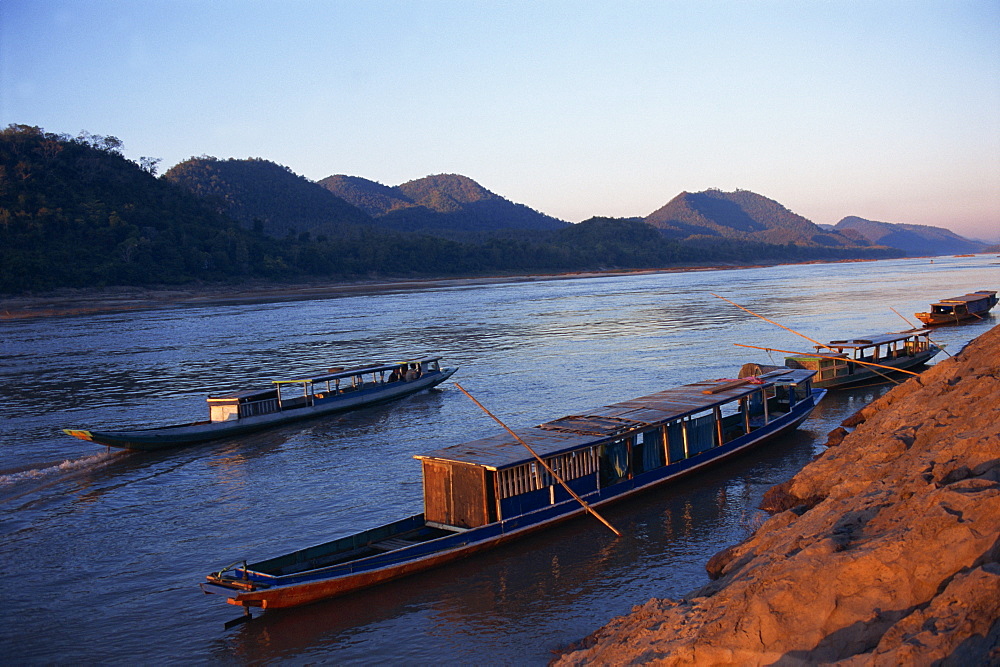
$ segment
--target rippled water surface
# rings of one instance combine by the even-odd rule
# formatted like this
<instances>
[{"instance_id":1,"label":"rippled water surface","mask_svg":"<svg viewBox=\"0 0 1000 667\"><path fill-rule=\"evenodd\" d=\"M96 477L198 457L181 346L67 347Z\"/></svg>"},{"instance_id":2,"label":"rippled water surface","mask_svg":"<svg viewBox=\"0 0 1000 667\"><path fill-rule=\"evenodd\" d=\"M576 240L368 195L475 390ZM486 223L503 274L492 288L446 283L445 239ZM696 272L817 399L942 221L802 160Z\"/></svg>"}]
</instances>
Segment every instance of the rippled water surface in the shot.
<instances>
[{"instance_id":1,"label":"rippled water surface","mask_svg":"<svg viewBox=\"0 0 1000 667\"><path fill-rule=\"evenodd\" d=\"M450 384L397 403L260 434L158 454L112 451L62 435L58 429L178 423L204 417L206 395L351 363L436 351L460 369L454 378L511 426L524 426L702 378L734 377L742 362L781 363L782 354L736 347L734 343L808 352L810 343L711 296L716 293L820 341L907 328L892 308L909 318L936 299L979 289L1000 289L1000 259L982 256L689 272L447 288L286 303L188 308L0 322L0 591L6 615L0 634L9 661L38 663L93 662L353 663L380 662L545 663L555 651L652 597L677 597L707 582L704 564L716 551L744 537L761 519L755 507L766 487L786 479L821 449L828 430L886 389L874 386L832 393L796 434L688 480L608 509L604 513L626 536L617 538L593 519L581 518L483 556L347 597L299 609L270 611L230 631L222 626L240 612L197 588L205 574L237 560L270 556L420 512L420 467L413 454L496 433L498 428ZM995 314L980 323L939 329L933 337L953 352L997 322Z\"/></svg>"}]
</instances>

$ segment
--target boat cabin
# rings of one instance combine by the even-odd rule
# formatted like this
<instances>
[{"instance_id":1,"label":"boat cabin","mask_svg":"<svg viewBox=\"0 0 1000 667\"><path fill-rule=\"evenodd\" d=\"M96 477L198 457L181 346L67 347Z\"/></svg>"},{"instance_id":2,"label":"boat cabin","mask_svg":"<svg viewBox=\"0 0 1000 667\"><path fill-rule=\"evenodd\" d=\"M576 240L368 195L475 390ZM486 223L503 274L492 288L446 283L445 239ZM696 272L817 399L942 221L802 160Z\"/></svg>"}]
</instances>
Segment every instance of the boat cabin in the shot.
<instances>
[{"instance_id":1,"label":"boat cabin","mask_svg":"<svg viewBox=\"0 0 1000 667\"><path fill-rule=\"evenodd\" d=\"M219 396L208 396L211 422L231 421L300 408L319 406L342 399L349 393L383 389L388 383L412 381L427 373L440 371L440 356L419 358L388 364L369 364L347 369L334 367L324 374L284 380L272 380L274 387L266 390L245 390Z\"/></svg>"},{"instance_id":2,"label":"boat cabin","mask_svg":"<svg viewBox=\"0 0 1000 667\"><path fill-rule=\"evenodd\" d=\"M945 299L931 305L931 315L949 318L957 318L961 319L975 313L986 313L996 304L996 291L978 291L966 295Z\"/></svg>"},{"instance_id":3,"label":"boat cabin","mask_svg":"<svg viewBox=\"0 0 1000 667\"><path fill-rule=\"evenodd\" d=\"M929 329L915 329L903 332L882 334L846 340L834 340L823 346L816 346L817 354L823 356L798 356L786 357L785 365L790 368L815 370L817 373L815 381L822 382L851 375L855 372L856 361L888 365L903 358L910 358L927 352L933 347L928 337Z\"/></svg>"},{"instance_id":4,"label":"boat cabin","mask_svg":"<svg viewBox=\"0 0 1000 667\"><path fill-rule=\"evenodd\" d=\"M237 420L242 418L272 413L280 411L279 400L279 392L277 388L262 390L243 390L217 397L209 396L207 400L210 412L210 422L221 422Z\"/></svg>"},{"instance_id":5,"label":"boat cabin","mask_svg":"<svg viewBox=\"0 0 1000 667\"><path fill-rule=\"evenodd\" d=\"M768 425L790 411L794 405L810 396L812 371L783 369L752 379L707 381L665 390L658 393L564 417L533 427L514 431L579 495L600 498L618 495L612 490L619 484L633 489L664 479L667 466L679 472L714 456L716 449ZM424 515L427 525L450 529L467 529L512 518L570 499L570 495L517 439L506 433L414 456L423 463Z\"/></svg>"}]
</instances>

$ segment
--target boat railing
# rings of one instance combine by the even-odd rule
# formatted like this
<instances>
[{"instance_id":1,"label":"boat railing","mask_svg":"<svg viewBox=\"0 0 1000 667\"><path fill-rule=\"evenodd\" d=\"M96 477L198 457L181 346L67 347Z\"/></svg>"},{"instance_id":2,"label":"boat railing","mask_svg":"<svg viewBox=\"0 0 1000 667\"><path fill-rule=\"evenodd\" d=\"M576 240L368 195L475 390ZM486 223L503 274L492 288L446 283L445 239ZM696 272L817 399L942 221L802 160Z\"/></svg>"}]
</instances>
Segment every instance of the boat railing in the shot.
<instances>
[{"instance_id":1,"label":"boat railing","mask_svg":"<svg viewBox=\"0 0 1000 667\"><path fill-rule=\"evenodd\" d=\"M248 402L239 404L239 418L242 418L267 414L279 411L279 403L276 397L262 400Z\"/></svg>"},{"instance_id":2,"label":"boat railing","mask_svg":"<svg viewBox=\"0 0 1000 667\"><path fill-rule=\"evenodd\" d=\"M213 576L220 578L227 572L234 571L238 565L242 565L242 569L245 575L248 568L246 559L242 559L236 561L229 565L221 569L217 572L213 573Z\"/></svg>"}]
</instances>

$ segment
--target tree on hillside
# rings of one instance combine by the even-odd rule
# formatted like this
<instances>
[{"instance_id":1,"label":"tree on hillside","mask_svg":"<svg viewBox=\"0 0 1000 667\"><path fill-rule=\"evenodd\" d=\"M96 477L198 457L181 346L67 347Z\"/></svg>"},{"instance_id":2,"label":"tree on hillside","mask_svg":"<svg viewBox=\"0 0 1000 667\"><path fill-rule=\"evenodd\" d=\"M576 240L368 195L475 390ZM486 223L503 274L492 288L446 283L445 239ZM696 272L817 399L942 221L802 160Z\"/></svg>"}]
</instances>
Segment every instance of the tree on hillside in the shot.
<instances>
[{"instance_id":1,"label":"tree on hillside","mask_svg":"<svg viewBox=\"0 0 1000 667\"><path fill-rule=\"evenodd\" d=\"M112 284L174 283L194 279L217 279L236 269L249 239L234 239L230 233L236 223L212 211L202 201L155 177L121 155L122 142L115 137L104 137L83 132L77 137L47 133L35 126L11 125L0 133L0 288L7 292L68 286L79 287Z\"/></svg>"}]
</instances>

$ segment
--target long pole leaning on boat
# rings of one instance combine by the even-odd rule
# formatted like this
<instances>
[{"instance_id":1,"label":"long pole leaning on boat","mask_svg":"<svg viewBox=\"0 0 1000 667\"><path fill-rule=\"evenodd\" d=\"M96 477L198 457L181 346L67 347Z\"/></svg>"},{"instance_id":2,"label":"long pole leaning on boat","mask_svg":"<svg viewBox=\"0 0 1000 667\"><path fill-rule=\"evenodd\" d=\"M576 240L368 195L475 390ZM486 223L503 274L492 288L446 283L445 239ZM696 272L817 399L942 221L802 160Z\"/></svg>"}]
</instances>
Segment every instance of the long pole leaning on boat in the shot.
<instances>
[{"instance_id":1,"label":"long pole leaning on boat","mask_svg":"<svg viewBox=\"0 0 1000 667\"><path fill-rule=\"evenodd\" d=\"M910 322L906 317L902 315L894 308L890 306L890 310L891 310L907 323L911 328L915 330L919 328ZM931 340L929 336L927 336L927 340L934 344L938 347L940 351L944 352L948 357L953 356L945 350L943 345L939 344L935 341Z\"/></svg>"},{"instance_id":2,"label":"long pole leaning on boat","mask_svg":"<svg viewBox=\"0 0 1000 667\"><path fill-rule=\"evenodd\" d=\"M484 406L456 381L455 386L477 406L497 423L529 451L532 455L545 469L575 500L581 504L583 508L610 529L617 537L622 537L621 533L611 524L593 509L590 505L571 489L568 485L535 451L531 446Z\"/></svg>"},{"instance_id":3,"label":"long pole leaning on boat","mask_svg":"<svg viewBox=\"0 0 1000 667\"><path fill-rule=\"evenodd\" d=\"M817 349L821 348L832 349L829 345L821 343L803 334L760 315L724 297L712 293L712 296L722 299L748 313L797 335L813 343ZM856 363L860 363L865 365L886 368L892 368L868 362L858 362L855 360ZM893 381L890 377L876 370L873 372L888 381ZM817 354L807 354L799 356L810 356L824 358L830 358ZM771 348L755 348L770 351L784 352ZM753 346L743 346L747 348Z\"/></svg>"},{"instance_id":4,"label":"long pole leaning on boat","mask_svg":"<svg viewBox=\"0 0 1000 667\"><path fill-rule=\"evenodd\" d=\"M825 359L845 360L843 357L813 353L804 353L786 350L735 343L735 346L772 352L776 352L801 356L813 357ZM861 365L887 369L891 371L907 374L914 376L919 376L920 374L915 372L903 369L875 363L862 361L855 359L845 359L847 361Z\"/></svg>"},{"instance_id":5,"label":"long pole leaning on boat","mask_svg":"<svg viewBox=\"0 0 1000 667\"><path fill-rule=\"evenodd\" d=\"M803 338L811 342L818 347L830 349L828 345L820 343L817 341L803 334L781 324L760 315L726 298L711 292L710 294L735 306L746 312L767 322L775 325Z\"/></svg>"}]
</instances>

